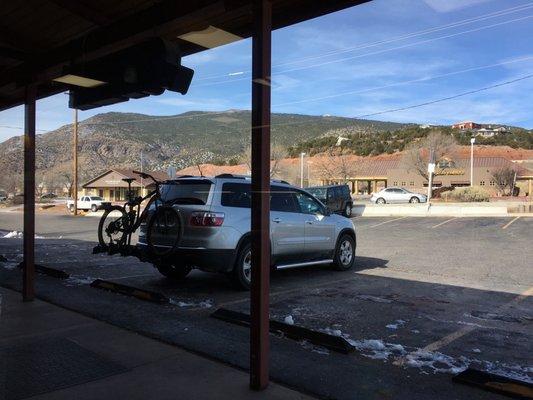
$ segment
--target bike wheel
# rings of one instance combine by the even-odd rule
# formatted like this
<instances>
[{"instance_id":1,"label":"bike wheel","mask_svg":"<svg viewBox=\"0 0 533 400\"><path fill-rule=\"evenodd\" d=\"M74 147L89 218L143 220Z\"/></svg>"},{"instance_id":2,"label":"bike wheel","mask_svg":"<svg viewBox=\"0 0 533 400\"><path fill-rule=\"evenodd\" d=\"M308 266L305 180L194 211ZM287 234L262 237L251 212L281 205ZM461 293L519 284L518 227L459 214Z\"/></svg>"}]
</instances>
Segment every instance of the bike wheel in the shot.
<instances>
[{"instance_id":1,"label":"bike wheel","mask_svg":"<svg viewBox=\"0 0 533 400\"><path fill-rule=\"evenodd\" d=\"M181 238L183 226L180 215L177 210L170 206L159 206L155 212L150 218L147 225L146 237L146 241L152 252L158 256L165 256L170 254L175 250Z\"/></svg>"},{"instance_id":2,"label":"bike wheel","mask_svg":"<svg viewBox=\"0 0 533 400\"><path fill-rule=\"evenodd\" d=\"M100 246L104 248L107 248L114 245L120 245L124 243L129 229L129 219L124 209L119 206L112 206L105 211L100 220L98 230L98 238Z\"/></svg>"}]
</instances>

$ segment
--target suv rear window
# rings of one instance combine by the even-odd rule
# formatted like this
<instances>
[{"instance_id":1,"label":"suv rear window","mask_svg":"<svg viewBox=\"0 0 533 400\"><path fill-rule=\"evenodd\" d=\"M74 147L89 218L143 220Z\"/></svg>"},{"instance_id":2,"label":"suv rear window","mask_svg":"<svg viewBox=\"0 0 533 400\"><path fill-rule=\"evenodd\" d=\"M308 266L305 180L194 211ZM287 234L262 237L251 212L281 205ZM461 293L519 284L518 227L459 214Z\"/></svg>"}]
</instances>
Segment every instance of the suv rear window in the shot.
<instances>
[{"instance_id":1,"label":"suv rear window","mask_svg":"<svg viewBox=\"0 0 533 400\"><path fill-rule=\"evenodd\" d=\"M230 182L222 184L221 205L227 207L250 208L251 206L251 184L247 183L228 183ZM270 206L272 211L291 212L299 212L299 206L294 193L291 189L278 186L271 186Z\"/></svg>"},{"instance_id":2,"label":"suv rear window","mask_svg":"<svg viewBox=\"0 0 533 400\"><path fill-rule=\"evenodd\" d=\"M307 188L306 190L317 198L322 200L326 200L327 188Z\"/></svg>"},{"instance_id":3,"label":"suv rear window","mask_svg":"<svg viewBox=\"0 0 533 400\"><path fill-rule=\"evenodd\" d=\"M186 204L205 205L207 201L212 185L211 181L203 180L188 180L179 180L165 183L161 188L161 197L164 202L170 202L174 204Z\"/></svg>"}]
</instances>

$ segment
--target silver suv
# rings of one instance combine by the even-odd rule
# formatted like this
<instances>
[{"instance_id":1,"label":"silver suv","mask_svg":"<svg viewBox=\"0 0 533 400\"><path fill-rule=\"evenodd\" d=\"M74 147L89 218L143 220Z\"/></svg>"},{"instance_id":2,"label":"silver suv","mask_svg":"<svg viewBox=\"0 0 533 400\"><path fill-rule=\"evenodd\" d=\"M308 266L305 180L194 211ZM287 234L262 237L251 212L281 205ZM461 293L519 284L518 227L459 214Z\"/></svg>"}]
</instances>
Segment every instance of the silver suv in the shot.
<instances>
[{"instance_id":1,"label":"silver suv","mask_svg":"<svg viewBox=\"0 0 533 400\"><path fill-rule=\"evenodd\" d=\"M183 222L183 233L177 249L169 256L154 264L164 276L181 280L194 268L210 272L222 272L228 274L240 288L249 289L251 276L251 249L250 240L251 218L251 181L249 177L225 174L214 177L184 177L166 182L160 190L165 203L170 202L178 210ZM331 213L320 201L310 194L283 181L271 181L271 256L273 270L320 264L332 264L337 270L348 270L355 264L356 230L351 220ZM147 251L146 236L146 224L142 223L140 230L138 246Z\"/></svg>"}]
</instances>

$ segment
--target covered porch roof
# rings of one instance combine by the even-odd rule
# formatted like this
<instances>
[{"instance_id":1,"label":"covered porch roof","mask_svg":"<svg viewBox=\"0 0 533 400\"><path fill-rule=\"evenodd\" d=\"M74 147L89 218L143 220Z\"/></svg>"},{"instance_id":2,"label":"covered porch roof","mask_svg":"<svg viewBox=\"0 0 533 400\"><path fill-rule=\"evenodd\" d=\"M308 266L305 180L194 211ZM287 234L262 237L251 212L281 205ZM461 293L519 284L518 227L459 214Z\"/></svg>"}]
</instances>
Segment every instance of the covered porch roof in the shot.
<instances>
[{"instance_id":1,"label":"covered porch roof","mask_svg":"<svg viewBox=\"0 0 533 400\"><path fill-rule=\"evenodd\" d=\"M249 38L253 32L252 0L194 0L186 1L164 0L29 0L0 2L0 105L0 111L21 104L24 100L25 88L28 84L37 85L37 99L67 90L67 85L52 81L62 75L63 68L73 63L88 62L154 37L159 37L179 44L183 57L240 38ZM272 14L272 29L277 29L369 1L365 0L271 0ZM191 39L190 33L199 31L210 40Z\"/></svg>"}]
</instances>

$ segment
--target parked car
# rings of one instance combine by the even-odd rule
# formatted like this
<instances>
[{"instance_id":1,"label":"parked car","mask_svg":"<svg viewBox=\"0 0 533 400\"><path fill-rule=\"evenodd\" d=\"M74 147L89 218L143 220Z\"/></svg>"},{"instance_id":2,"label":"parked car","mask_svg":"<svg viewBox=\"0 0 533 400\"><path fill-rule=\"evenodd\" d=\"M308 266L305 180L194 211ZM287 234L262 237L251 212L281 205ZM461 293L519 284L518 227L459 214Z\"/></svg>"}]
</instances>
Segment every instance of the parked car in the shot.
<instances>
[{"instance_id":1,"label":"parked car","mask_svg":"<svg viewBox=\"0 0 533 400\"><path fill-rule=\"evenodd\" d=\"M7 195L3 193L0 193L0 202L5 202L7 199Z\"/></svg>"},{"instance_id":2,"label":"parked car","mask_svg":"<svg viewBox=\"0 0 533 400\"><path fill-rule=\"evenodd\" d=\"M419 203L427 201L427 196L422 194L415 193L403 188L393 187L388 187L390 188L385 188L376 193L373 193L370 199L371 202L379 204L392 203Z\"/></svg>"},{"instance_id":3,"label":"parked car","mask_svg":"<svg viewBox=\"0 0 533 400\"><path fill-rule=\"evenodd\" d=\"M353 203L348 185L331 185L327 186L318 186L305 188L306 190L326 205L331 212L343 214L346 217L350 217L352 212Z\"/></svg>"},{"instance_id":4,"label":"parked car","mask_svg":"<svg viewBox=\"0 0 533 400\"><path fill-rule=\"evenodd\" d=\"M154 264L163 275L176 279L182 279L194 268L210 272L220 272L228 274L239 288L248 289L250 285L251 273L251 180L247 177L224 174L216 177L188 177L166 182L161 189L163 201L171 202L180 215L184 225L181 240L175 251L165 259ZM270 228L272 269L279 269L322 264L333 264L337 270L347 270L354 266L356 242L355 228L351 220L331 213L324 204L305 191L280 181L271 181L271 199ZM146 242L146 221L140 227L138 246L141 250L148 251L149 247ZM153 208L148 214L149 221Z\"/></svg>"},{"instance_id":5,"label":"parked car","mask_svg":"<svg viewBox=\"0 0 533 400\"><path fill-rule=\"evenodd\" d=\"M77 207L78 210L90 211L95 212L101 208L106 205L110 205L110 202L105 202L103 198L98 196L83 196L78 200ZM70 199L66 201L66 206L69 211L72 212L74 211L74 200Z\"/></svg>"}]
</instances>

